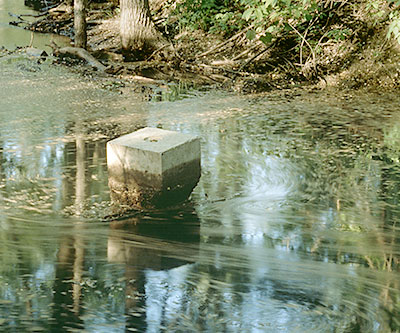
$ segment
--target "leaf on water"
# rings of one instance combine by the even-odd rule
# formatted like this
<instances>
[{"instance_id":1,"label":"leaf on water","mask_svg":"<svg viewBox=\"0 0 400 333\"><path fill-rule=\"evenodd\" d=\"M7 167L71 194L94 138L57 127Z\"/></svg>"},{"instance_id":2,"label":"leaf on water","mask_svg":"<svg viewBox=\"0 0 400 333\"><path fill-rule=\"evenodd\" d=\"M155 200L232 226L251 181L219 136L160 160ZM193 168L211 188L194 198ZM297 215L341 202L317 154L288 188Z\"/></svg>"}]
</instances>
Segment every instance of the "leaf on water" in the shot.
<instances>
[{"instance_id":1,"label":"leaf on water","mask_svg":"<svg viewBox=\"0 0 400 333\"><path fill-rule=\"evenodd\" d=\"M0 305L3 305L12 304L13 302L9 300L1 300L0 298Z\"/></svg>"}]
</instances>

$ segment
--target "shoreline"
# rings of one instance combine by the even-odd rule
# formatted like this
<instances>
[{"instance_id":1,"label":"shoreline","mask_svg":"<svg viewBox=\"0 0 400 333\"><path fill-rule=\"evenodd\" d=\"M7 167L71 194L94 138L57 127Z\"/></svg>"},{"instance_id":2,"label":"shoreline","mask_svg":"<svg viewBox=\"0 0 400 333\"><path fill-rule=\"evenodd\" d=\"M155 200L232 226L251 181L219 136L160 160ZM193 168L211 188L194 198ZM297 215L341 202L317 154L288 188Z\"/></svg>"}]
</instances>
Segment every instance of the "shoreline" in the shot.
<instances>
[{"instance_id":1,"label":"shoreline","mask_svg":"<svg viewBox=\"0 0 400 333\"><path fill-rule=\"evenodd\" d=\"M125 62L120 50L119 23L115 5L109 3L91 5L87 15L88 29L88 52L107 68L107 74L117 80L135 80L142 86L155 85L182 84L219 89L245 94L268 92L274 90L283 90L295 88L318 89L332 88L342 90L352 89L383 90L388 91L400 89L400 46L395 41L385 40L385 30L380 26L366 28L370 36L361 47L356 45L361 40L347 41L330 46L321 57L314 73L310 68L311 63L297 64L288 58L274 59L275 54L281 49L273 44L268 47L246 40L246 28L229 38L216 34L208 34L198 30L184 29L170 38L173 52L169 54L158 49L141 61ZM38 32L49 32L72 36L73 12L71 7L62 3L58 6L50 9L37 20L24 28ZM165 20L166 11L162 9L162 1L160 0L157 8L153 8L153 18L157 23ZM65 57L60 62L68 62L72 65L76 64L76 60L69 60ZM226 53L231 48L231 55Z\"/></svg>"}]
</instances>

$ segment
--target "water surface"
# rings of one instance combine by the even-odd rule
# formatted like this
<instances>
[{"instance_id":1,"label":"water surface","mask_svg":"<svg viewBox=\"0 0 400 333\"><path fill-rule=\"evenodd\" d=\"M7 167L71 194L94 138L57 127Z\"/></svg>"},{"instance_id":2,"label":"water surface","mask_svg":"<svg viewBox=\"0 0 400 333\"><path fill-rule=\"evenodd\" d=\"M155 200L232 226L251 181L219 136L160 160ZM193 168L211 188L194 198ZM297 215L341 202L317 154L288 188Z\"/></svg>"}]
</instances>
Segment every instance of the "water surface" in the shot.
<instances>
[{"instance_id":1,"label":"water surface","mask_svg":"<svg viewBox=\"0 0 400 333\"><path fill-rule=\"evenodd\" d=\"M5 47L6 49L13 50L17 47L26 47L30 45L37 48L50 52L52 50L49 46L50 42L52 41L59 45L64 45L69 43L67 37L64 37L55 35L35 33L22 29L27 24L22 24L20 29L8 23L22 21L15 15L38 15L38 12L34 11L28 7L24 6L24 0L0 0L0 47ZM41 18L37 18L30 16L21 16L22 19L28 23Z\"/></svg>"},{"instance_id":2,"label":"water surface","mask_svg":"<svg viewBox=\"0 0 400 333\"><path fill-rule=\"evenodd\" d=\"M280 92L255 96L235 96L224 92L192 93L192 97L173 102L145 102L136 95L112 89L104 81L75 74L66 68L10 55L0 58L0 331L101 332L326 332L395 332L400 330L400 294L399 159L400 145L399 98L392 94L317 92L304 93ZM199 135L202 143L202 177L188 204L173 209L149 213L139 213L129 218L104 222L102 218L111 212L105 154L107 140L145 126L151 126Z\"/></svg>"}]
</instances>

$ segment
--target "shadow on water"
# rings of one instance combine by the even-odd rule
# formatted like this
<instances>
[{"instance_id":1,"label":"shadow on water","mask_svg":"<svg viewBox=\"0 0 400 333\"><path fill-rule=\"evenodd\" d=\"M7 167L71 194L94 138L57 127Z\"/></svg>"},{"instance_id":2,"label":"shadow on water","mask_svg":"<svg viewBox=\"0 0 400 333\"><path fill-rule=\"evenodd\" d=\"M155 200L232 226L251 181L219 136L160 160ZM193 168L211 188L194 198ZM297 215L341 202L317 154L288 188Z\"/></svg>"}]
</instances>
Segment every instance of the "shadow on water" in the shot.
<instances>
[{"instance_id":1,"label":"shadow on water","mask_svg":"<svg viewBox=\"0 0 400 333\"><path fill-rule=\"evenodd\" d=\"M52 331L123 332L134 328L151 332L173 331L190 332L397 332L400 328L400 258L400 184L399 172L400 138L397 96L361 94L355 96L320 93L289 94L240 97L212 92L173 102L164 101L145 103L138 98L103 89L95 80L86 80L62 69L42 64L37 72L23 70L14 63L0 62L0 331ZM202 177L191 198L191 205L174 210L139 214L124 220L102 223L110 208L105 149L106 141L145 126L159 127L199 135L202 141Z\"/></svg>"},{"instance_id":2,"label":"shadow on water","mask_svg":"<svg viewBox=\"0 0 400 333\"><path fill-rule=\"evenodd\" d=\"M53 291L52 319L50 327L51 332L59 332L90 327L96 332L102 329L98 324L96 319L103 316L96 311L96 306L91 307L87 304L93 304L93 298L103 297L107 290L111 291L110 299L121 311L120 315L126 318L117 325L111 325L114 329L118 327L127 331L143 331L156 320L154 313L162 313L165 306L162 302L168 298L169 290L164 290L159 280L155 284L150 281L152 274L159 274L165 276L179 275L180 270L185 270L185 265L192 265L198 260L200 235L199 220L193 208L186 207L178 210L138 215L134 218L127 219L110 223L106 249L107 253L107 262L118 269L122 274L108 286L103 285L104 281L84 279L88 275L86 262L90 251L87 247L85 236L85 225L77 222L73 228L75 235L61 238L59 246ZM162 324L162 318L159 318L158 324ZM172 273L171 269L178 273ZM148 311L151 306L152 310Z\"/></svg>"},{"instance_id":3,"label":"shadow on water","mask_svg":"<svg viewBox=\"0 0 400 333\"><path fill-rule=\"evenodd\" d=\"M147 214L124 221L112 222L110 226L111 230L108 241L107 256L109 262L115 262L124 264L125 270L126 289L125 314L127 318L125 330L130 331L134 330L145 331L148 326L157 321L154 317L155 312L161 314L158 323L161 327L164 321L162 317L170 291L162 288L161 282L151 283L148 279L152 274L168 276L168 271L186 265L195 263L198 259L199 253L200 229L200 222L194 209L185 208L185 210L179 210Z\"/></svg>"},{"instance_id":4,"label":"shadow on water","mask_svg":"<svg viewBox=\"0 0 400 333\"><path fill-rule=\"evenodd\" d=\"M48 0L24 0L24 5L32 8L35 10L40 10L55 6L59 1L55 0L56 1Z\"/></svg>"}]
</instances>

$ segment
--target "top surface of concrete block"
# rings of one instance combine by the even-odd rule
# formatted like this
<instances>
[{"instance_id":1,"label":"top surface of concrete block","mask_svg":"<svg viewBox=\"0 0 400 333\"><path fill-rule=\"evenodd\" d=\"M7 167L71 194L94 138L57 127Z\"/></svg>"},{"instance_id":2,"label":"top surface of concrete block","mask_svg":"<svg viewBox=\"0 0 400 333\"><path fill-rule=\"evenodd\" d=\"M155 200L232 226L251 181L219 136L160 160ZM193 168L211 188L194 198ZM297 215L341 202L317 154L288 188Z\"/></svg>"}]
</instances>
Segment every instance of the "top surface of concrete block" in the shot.
<instances>
[{"instance_id":1,"label":"top surface of concrete block","mask_svg":"<svg viewBox=\"0 0 400 333\"><path fill-rule=\"evenodd\" d=\"M198 138L196 136L155 128L146 127L137 131L120 137L109 142L115 144L126 146L132 148L136 148L141 150L150 151L158 153L162 153L181 145L189 141L191 141Z\"/></svg>"},{"instance_id":2,"label":"top surface of concrete block","mask_svg":"<svg viewBox=\"0 0 400 333\"><path fill-rule=\"evenodd\" d=\"M109 166L117 163L128 169L159 174L174 167L200 158L200 140L197 136L155 128L148 127L123 136L108 142L107 153Z\"/></svg>"}]
</instances>

